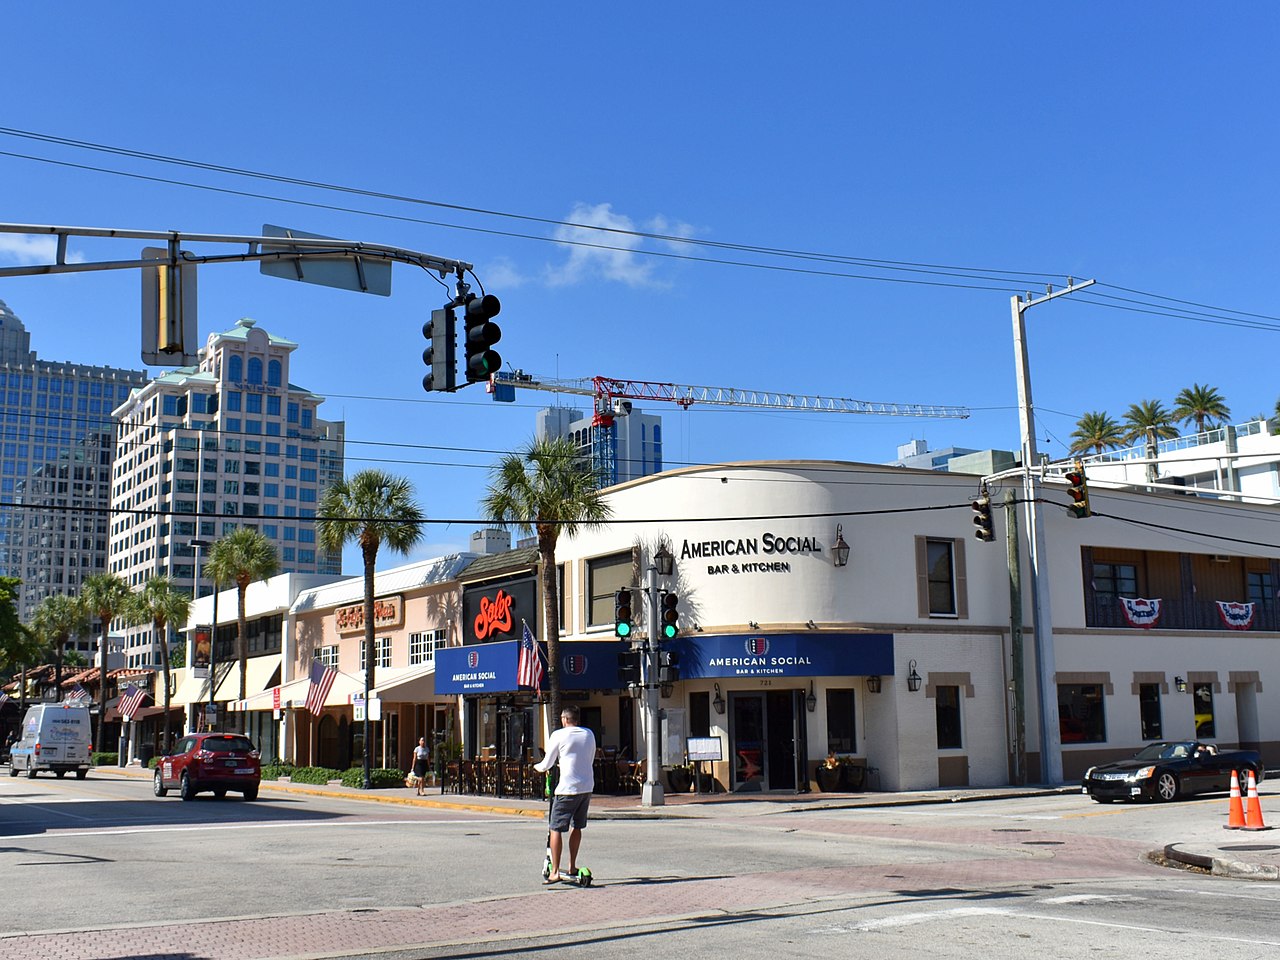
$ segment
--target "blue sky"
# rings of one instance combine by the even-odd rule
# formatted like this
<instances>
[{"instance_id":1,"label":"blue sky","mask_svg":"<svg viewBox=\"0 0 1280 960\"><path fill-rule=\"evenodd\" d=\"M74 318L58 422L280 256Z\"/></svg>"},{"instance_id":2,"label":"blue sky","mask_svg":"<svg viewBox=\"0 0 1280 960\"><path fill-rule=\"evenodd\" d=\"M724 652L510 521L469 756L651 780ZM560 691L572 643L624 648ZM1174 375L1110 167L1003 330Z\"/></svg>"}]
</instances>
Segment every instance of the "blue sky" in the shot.
<instances>
[{"instance_id":1,"label":"blue sky","mask_svg":"<svg viewBox=\"0 0 1280 960\"><path fill-rule=\"evenodd\" d=\"M486 289L502 298L503 360L538 375L623 377L972 408L969 421L644 408L663 415L668 463L808 457L886 462L902 442L1016 449L1018 435L1009 296L1072 276L1155 294L1257 315L1266 330L1165 315L1158 311L1226 314L1159 300L1155 315L1060 299L1027 314L1041 451L1063 457L1076 419L1090 409L1120 417L1131 402L1171 398L1194 381L1219 387L1239 421L1276 406L1277 128L1266 111L1280 82L1274 5L956 4L595 4L345 5L189 5L178 19L159 4L6 7L3 127L492 211L849 258L971 268L968 278L618 237L623 251L564 246L565 227L207 173L0 134L0 220L253 235L267 222L471 261ZM388 300L262 277L252 265L204 268L200 278L200 337L245 315L298 342L293 379L326 396L325 415L347 420L350 440L430 445L430 449L351 444L349 470L379 462L412 478L429 517L464 521L430 526L421 556L464 547L496 453L525 443L547 394L521 393L516 404L496 404L477 386L451 396L422 393L421 324L444 291L429 277L398 267ZM0 280L0 295L23 319L42 358L140 366L136 272ZM364 211L341 212L129 178L8 155L18 154ZM0 264L32 257L31 247L0 234ZM133 256L133 245L79 245L82 256ZM643 255L647 252L751 262L762 268Z\"/></svg>"}]
</instances>

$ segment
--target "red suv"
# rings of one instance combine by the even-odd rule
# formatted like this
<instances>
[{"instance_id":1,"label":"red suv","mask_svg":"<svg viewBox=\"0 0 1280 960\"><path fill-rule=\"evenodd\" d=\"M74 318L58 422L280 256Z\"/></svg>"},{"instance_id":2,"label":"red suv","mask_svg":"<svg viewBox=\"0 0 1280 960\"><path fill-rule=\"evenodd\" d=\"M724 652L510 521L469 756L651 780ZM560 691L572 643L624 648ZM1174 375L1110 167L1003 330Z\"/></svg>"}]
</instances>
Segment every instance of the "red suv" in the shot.
<instances>
[{"instance_id":1,"label":"red suv","mask_svg":"<svg viewBox=\"0 0 1280 960\"><path fill-rule=\"evenodd\" d=\"M170 788L176 787L184 801L193 799L198 792L210 791L220 799L230 790L242 793L246 800L255 800L258 794L261 776L260 767L260 754L249 739L243 735L216 733L187 734L176 743L173 753L158 759L154 772L153 791L158 798L166 796Z\"/></svg>"}]
</instances>

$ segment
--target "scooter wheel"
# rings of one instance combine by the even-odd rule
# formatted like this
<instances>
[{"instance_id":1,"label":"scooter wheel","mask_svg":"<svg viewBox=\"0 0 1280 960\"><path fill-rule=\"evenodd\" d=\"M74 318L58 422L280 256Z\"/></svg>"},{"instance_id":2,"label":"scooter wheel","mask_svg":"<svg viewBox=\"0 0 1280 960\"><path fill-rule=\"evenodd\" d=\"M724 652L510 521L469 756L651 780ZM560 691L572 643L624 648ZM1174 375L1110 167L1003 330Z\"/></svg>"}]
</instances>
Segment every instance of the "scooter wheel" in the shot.
<instances>
[{"instance_id":1,"label":"scooter wheel","mask_svg":"<svg viewBox=\"0 0 1280 960\"><path fill-rule=\"evenodd\" d=\"M577 881L582 887L590 887L593 878L590 870L586 868L580 868L577 875Z\"/></svg>"}]
</instances>

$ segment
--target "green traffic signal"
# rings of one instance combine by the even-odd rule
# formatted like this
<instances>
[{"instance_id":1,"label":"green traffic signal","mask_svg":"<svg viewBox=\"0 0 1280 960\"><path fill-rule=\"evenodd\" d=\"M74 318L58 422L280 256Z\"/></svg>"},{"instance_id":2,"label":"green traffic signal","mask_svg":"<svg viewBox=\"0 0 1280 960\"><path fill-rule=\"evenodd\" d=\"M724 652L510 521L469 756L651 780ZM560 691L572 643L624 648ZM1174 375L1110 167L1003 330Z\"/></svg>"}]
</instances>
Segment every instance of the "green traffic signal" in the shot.
<instances>
[{"instance_id":1,"label":"green traffic signal","mask_svg":"<svg viewBox=\"0 0 1280 960\"><path fill-rule=\"evenodd\" d=\"M673 639L679 634L678 621L678 596L673 593L665 593L662 598L661 632L664 639Z\"/></svg>"},{"instance_id":2,"label":"green traffic signal","mask_svg":"<svg viewBox=\"0 0 1280 960\"><path fill-rule=\"evenodd\" d=\"M615 595L615 636L625 639L630 638L633 629L631 599L631 592L628 588L618 589Z\"/></svg>"}]
</instances>

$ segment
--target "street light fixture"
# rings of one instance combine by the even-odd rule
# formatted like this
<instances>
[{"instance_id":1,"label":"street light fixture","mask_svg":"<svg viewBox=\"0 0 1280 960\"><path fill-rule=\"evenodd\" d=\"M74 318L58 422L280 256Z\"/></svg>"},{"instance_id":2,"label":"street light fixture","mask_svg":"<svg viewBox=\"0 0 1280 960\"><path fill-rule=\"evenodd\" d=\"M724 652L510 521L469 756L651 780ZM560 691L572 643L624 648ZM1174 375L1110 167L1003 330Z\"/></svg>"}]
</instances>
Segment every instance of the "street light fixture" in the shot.
<instances>
[{"instance_id":1,"label":"street light fixture","mask_svg":"<svg viewBox=\"0 0 1280 960\"><path fill-rule=\"evenodd\" d=\"M667 544L664 541L660 546L653 559L659 575L666 577L671 576L674 568L674 556L668 548Z\"/></svg>"},{"instance_id":2,"label":"street light fixture","mask_svg":"<svg viewBox=\"0 0 1280 960\"><path fill-rule=\"evenodd\" d=\"M1175 676L1174 681L1176 690L1180 693L1186 693L1187 689L1187 681L1181 676Z\"/></svg>"},{"instance_id":3,"label":"street light fixture","mask_svg":"<svg viewBox=\"0 0 1280 960\"><path fill-rule=\"evenodd\" d=\"M210 629L209 669L208 687L209 693L205 719L206 725L211 714L214 718L215 727L217 714L215 693L216 681L216 635L218 624L218 603L219 585L215 579L212 583L213 598L212 603L212 625ZM212 541L200 538L194 538L187 542L196 552L196 571L194 593L198 595L200 575L200 550L212 546Z\"/></svg>"},{"instance_id":4,"label":"street light fixture","mask_svg":"<svg viewBox=\"0 0 1280 960\"><path fill-rule=\"evenodd\" d=\"M922 679L916 670L917 662L913 658L909 663L909 673L907 677L907 685L909 692L915 692L919 691L922 681Z\"/></svg>"},{"instance_id":5,"label":"street light fixture","mask_svg":"<svg viewBox=\"0 0 1280 960\"><path fill-rule=\"evenodd\" d=\"M868 692L877 694L881 692L882 681L880 675L871 675L866 678L866 684Z\"/></svg>"},{"instance_id":6,"label":"street light fixture","mask_svg":"<svg viewBox=\"0 0 1280 960\"><path fill-rule=\"evenodd\" d=\"M850 551L850 547L844 540L842 534L842 525L837 523L836 534L836 538L832 550L834 565L837 568L846 566L848 562Z\"/></svg>"},{"instance_id":7,"label":"street light fixture","mask_svg":"<svg viewBox=\"0 0 1280 960\"><path fill-rule=\"evenodd\" d=\"M723 715L725 711L725 701L723 697L718 683L714 683L714 698L712 701L712 705L718 715Z\"/></svg>"}]
</instances>

